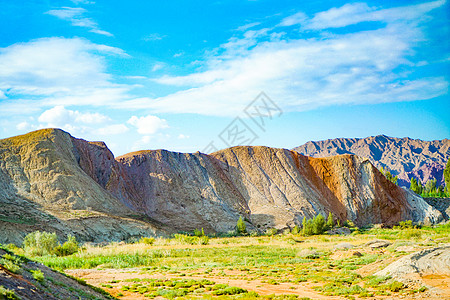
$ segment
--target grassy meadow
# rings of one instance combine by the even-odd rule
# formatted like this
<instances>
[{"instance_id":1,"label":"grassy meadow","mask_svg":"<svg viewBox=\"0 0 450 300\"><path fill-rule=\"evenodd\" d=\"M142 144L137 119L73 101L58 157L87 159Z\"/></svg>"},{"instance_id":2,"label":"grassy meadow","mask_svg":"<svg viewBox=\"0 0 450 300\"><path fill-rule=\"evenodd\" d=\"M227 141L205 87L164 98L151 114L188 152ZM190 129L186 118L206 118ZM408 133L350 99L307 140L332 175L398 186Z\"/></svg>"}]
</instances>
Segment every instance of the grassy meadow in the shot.
<instances>
[{"instance_id":1,"label":"grassy meadow","mask_svg":"<svg viewBox=\"0 0 450 300\"><path fill-rule=\"evenodd\" d=\"M353 229L352 234L345 236L316 235L310 236L295 235L287 232L268 236L210 237L196 237L185 235L176 235L172 238L145 238L133 243L114 243L104 246L83 245L76 254L64 256L48 255L31 257L31 258L76 277L82 278L89 283L102 288L117 298L130 299L252 299L260 298L279 299L356 299L371 297L382 298L386 297L416 295L426 291L426 287L410 288L390 278L373 276L375 272L382 269L390 263L411 252L450 242L450 223L433 227L382 229ZM392 244L386 247L373 249L365 243L378 239L389 241ZM16 252L23 252L22 248L17 248Z\"/></svg>"}]
</instances>

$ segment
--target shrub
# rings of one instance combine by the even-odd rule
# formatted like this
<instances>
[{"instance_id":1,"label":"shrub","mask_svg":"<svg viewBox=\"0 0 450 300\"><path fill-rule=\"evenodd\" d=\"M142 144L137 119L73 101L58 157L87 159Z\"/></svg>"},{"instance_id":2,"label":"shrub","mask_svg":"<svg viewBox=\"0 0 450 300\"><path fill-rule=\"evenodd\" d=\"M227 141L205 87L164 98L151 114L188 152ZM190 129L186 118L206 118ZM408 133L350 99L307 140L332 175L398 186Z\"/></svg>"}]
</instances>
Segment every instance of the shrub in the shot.
<instances>
[{"instance_id":1,"label":"shrub","mask_svg":"<svg viewBox=\"0 0 450 300\"><path fill-rule=\"evenodd\" d=\"M308 219L304 218L302 222L303 227L302 230L302 234L305 236L322 234L325 230L326 229L326 225L325 218L320 214L317 215L317 216L312 219Z\"/></svg>"},{"instance_id":2,"label":"shrub","mask_svg":"<svg viewBox=\"0 0 450 300\"><path fill-rule=\"evenodd\" d=\"M275 235L278 231L276 228L268 228L265 233L266 236L271 236Z\"/></svg>"},{"instance_id":3,"label":"shrub","mask_svg":"<svg viewBox=\"0 0 450 300\"><path fill-rule=\"evenodd\" d=\"M387 287L390 291L394 292L398 292L403 289L405 288L404 284L400 282L396 281L392 281L391 283L387 285Z\"/></svg>"},{"instance_id":4,"label":"shrub","mask_svg":"<svg viewBox=\"0 0 450 300\"><path fill-rule=\"evenodd\" d=\"M18 274L22 272L21 267L14 262L10 260L2 258L1 260L0 258L0 264L4 266L3 267L13 273Z\"/></svg>"},{"instance_id":5,"label":"shrub","mask_svg":"<svg viewBox=\"0 0 450 300\"><path fill-rule=\"evenodd\" d=\"M63 245L59 245L54 248L53 251L57 256L66 256L71 255L78 252L79 248L78 243L75 237L71 235L68 235L67 240Z\"/></svg>"},{"instance_id":6,"label":"shrub","mask_svg":"<svg viewBox=\"0 0 450 300\"><path fill-rule=\"evenodd\" d=\"M236 230L238 234L245 235L247 233L246 229L246 225L243 219L242 220L242 216L241 215L238 221L237 220Z\"/></svg>"},{"instance_id":7,"label":"shrub","mask_svg":"<svg viewBox=\"0 0 450 300\"><path fill-rule=\"evenodd\" d=\"M202 227L201 230L195 229L194 230L194 235L198 237L206 236L205 235L204 230Z\"/></svg>"},{"instance_id":8,"label":"shrub","mask_svg":"<svg viewBox=\"0 0 450 300\"><path fill-rule=\"evenodd\" d=\"M7 289L3 286L0 286L0 299L9 299L13 300L14 299L21 299L15 294L14 290Z\"/></svg>"},{"instance_id":9,"label":"shrub","mask_svg":"<svg viewBox=\"0 0 450 300\"><path fill-rule=\"evenodd\" d=\"M139 243L145 244L147 245L151 245L155 242L155 238L149 237L141 237L139 241Z\"/></svg>"},{"instance_id":10,"label":"shrub","mask_svg":"<svg viewBox=\"0 0 450 300\"><path fill-rule=\"evenodd\" d=\"M198 244L203 245L207 245L209 242L209 237L207 236L202 236L198 238Z\"/></svg>"},{"instance_id":11,"label":"shrub","mask_svg":"<svg viewBox=\"0 0 450 300\"><path fill-rule=\"evenodd\" d=\"M400 221L398 225L399 226L394 226L393 229L402 229L400 230L409 229L416 229L420 227L418 226L413 224L412 221L413 220L407 220L405 221Z\"/></svg>"},{"instance_id":12,"label":"shrub","mask_svg":"<svg viewBox=\"0 0 450 300\"><path fill-rule=\"evenodd\" d=\"M32 274L34 279L40 282L43 282L44 280L44 275L41 270L37 269L39 270L30 270L30 271Z\"/></svg>"},{"instance_id":13,"label":"shrub","mask_svg":"<svg viewBox=\"0 0 450 300\"><path fill-rule=\"evenodd\" d=\"M334 226L334 221L333 216L331 212L330 211L327 219L327 224L326 224L328 229L332 229Z\"/></svg>"},{"instance_id":14,"label":"shrub","mask_svg":"<svg viewBox=\"0 0 450 300\"><path fill-rule=\"evenodd\" d=\"M52 233L36 231L27 235L24 239L23 243L23 247L26 253L32 256L41 256L51 254L53 253L53 251L58 244L56 233Z\"/></svg>"},{"instance_id":15,"label":"shrub","mask_svg":"<svg viewBox=\"0 0 450 300\"><path fill-rule=\"evenodd\" d=\"M295 235L300 234L301 230L299 226L297 225L292 229L291 233Z\"/></svg>"},{"instance_id":16,"label":"shrub","mask_svg":"<svg viewBox=\"0 0 450 300\"><path fill-rule=\"evenodd\" d=\"M313 234L317 235L321 234L325 231L325 227L326 223L325 218L320 214L318 214L313 220Z\"/></svg>"},{"instance_id":17,"label":"shrub","mask_svg":"<svg viewBox=\"0 0 450 300\"><path fill-rule=\"evenodd\" d=\"M226 287L226 288L213 291L212 294L213 295L233 295L245 293L247 292L247 290L237 287Z\"/></svg>"}]
</instances>

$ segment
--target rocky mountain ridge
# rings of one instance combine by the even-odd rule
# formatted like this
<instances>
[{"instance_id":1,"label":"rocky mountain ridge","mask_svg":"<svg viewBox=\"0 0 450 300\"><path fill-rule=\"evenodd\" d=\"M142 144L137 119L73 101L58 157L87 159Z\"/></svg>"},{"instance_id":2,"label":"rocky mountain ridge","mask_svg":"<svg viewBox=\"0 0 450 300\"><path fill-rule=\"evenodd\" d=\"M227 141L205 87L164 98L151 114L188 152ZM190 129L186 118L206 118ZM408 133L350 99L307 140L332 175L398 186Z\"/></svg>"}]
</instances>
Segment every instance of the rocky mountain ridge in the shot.
<instances>
[{"instance_id":1,"label":"rocky mountain ridge","mask_svg":"<svg viewBox=\"0 0 450 300\"><path fill-rule=\"evenodd\" d=\"M443 171L447 162L450 157L450 140L448 139L429 141L423 141L418 139L389 137L384 135L378 135L365 138L341 138L318 141L312 141L292 149L302 154L314 157L326 157L343 154L352 154L367 158L378 168L388 168L394 175L398 175L398 181L399 185L409 187L410 178L413 176L421 180L424 184L431 179L437 179L438 186L444 184Z\"/></svg>"},{"instance_id":2,"label":"rocky mountain ridge","mask_svg":"<svg viewBox=\"0 0 450 300\"><path fill-rule=\"evenodd\" d=\"M416 195L391 183L366 159L352 155L343 155L327 158L313 158L300 155L295 151L265 147L233 147L210 154L196 153L180 153L163 150L140 151L115 158L103 142L88 142L57 129L46 129L0 141L0 204L3 209L0 213L0 242L19 242L26 233L36 230L55 231L60 237L70 233L85 241L125 240L129 238L204 228L207 233L232 231L239 216L244 216L250 230L280 229L300 224L303 217L312 217L319 213L326 215L331 212L342 221L349 219L359 225L375 223L394 224L401 220L410 219L419 222L438 222L443 219L441 214Z\"/></svg>"}]
</instances>

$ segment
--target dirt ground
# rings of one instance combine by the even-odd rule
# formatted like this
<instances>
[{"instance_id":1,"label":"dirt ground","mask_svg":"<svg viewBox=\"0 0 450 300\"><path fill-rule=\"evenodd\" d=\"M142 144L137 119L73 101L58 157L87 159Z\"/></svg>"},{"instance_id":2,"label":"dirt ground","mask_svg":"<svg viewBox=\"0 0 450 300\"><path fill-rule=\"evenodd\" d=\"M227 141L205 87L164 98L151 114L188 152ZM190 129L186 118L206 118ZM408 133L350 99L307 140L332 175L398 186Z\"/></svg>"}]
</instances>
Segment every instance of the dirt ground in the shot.
<instances>
[{"instance_id":1,"label":"dirt ground","mask_svg":"<svg viewBox=\"0 0 450 300\"><path fill-rule=\"evenodd\" d=\"M120 288L128 283L123 280L138 278L161 279L180 278L179 276L167 274L148 274L140 269L134 268L132 269L106 269L102 270L94 269L89 269L67 270L66 273L76 277L82 278L92 285L104 288L111 294L115 296L120 292L124 295L119 299L149 299L141 295L120 290ZM294 294L303 297L308 297L314 299L346 299L342 297L324 296L311 288L316 285L309 283L298 284L282 283L275 285L264 283L258 280L250 281L224 278L217 276L184 276L183 279L193 279L197 280L206 279L213 281L217 283L222 283L256 292L261 295L280 294ZM100 285L104 284L114 280L121 280L116 284L111 284L114 288L105 288ZM240 275L236 270L226 275Z\"/></svg>"}]
</instances>

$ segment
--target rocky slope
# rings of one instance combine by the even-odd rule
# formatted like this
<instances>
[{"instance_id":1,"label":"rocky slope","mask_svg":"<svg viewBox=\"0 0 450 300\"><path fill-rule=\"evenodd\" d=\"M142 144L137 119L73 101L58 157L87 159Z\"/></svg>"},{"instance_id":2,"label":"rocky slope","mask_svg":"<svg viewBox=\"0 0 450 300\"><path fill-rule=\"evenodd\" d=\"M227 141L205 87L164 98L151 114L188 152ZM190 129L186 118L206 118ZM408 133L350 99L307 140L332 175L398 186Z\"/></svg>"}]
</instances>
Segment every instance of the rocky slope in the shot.
<instances>
[{"instance_id":1,"label":"rocky slope","mask_svg":"<svg viewBox=\"0 0 450 300\"><path fill-rule=\"evenodd\" d=\"M447 282L450 276L450 245L448 244L441 247L423 250L406 256L391 264L384 269L374 274L377 276L389 276L401 282L409 287L418 288L425 286L430 289L432 293L440 295L441 299L449 299L450 295L450 288ZM441 288L437 288L427 284L427 279L438 279L435 281L441 281Z\"/></svg>"},{"instance_id":2,"label":"rocky slope","mask_svg":"<svg viewBox=\"0 0 450 300\"><path fill-rule=\"evenodd\" d=\"M67 133L60 130L47 129L34 132L21 136L0 140L0 204L2 208L0 212L0 243L19 243L27 233L37 230L44 230L57 233L61 237L70 233L74 234L80 239L100 242L106 240L124 240L132 236L155 234L156 227L148 223L138 220L146 216L139 216L124 203L109 193L101 184L101 180L95 181L83 170L82 166L88 171L88 164L107 163L110 157L115 164L113 156L108 157L109 150L105 147L75 139ZM91 156L86 154L86 149L91 150ZM94 157L98 158L97 162Z\"/></svg>"},{"instance_id":3,"label":"rocky slope","mask_svg":"<svg viewBox=\"0 0 450 300\"><path fill-rule=\"evenodd\" d=\"M438 185L444 184L443 171L447 162L450 157L450 139L430 141L424 141L416 139L404 138L394 138L383 135L379 135L360 139L354 138L342 138L319 141L311 141L301 146L292 149L304 155L315 157L327 157L342 154L353 154L367 158L378 168L388 168L394 175L398 175L399 179L399 185L409 187L409 183L411 176L418 178L424 183L431 179L437 178Z\"/></svg>"},{"instance_id":4,"label":"rocky slope","mask_svg":"<svg viewBox=\"0 0 450 300\"><path fill-rule=\"evenodd\" d=\"M79 239L93 241L126 239L135 236L194 229L203 227L206 232L225 232L233 229L240 215L246 218L249 229L284 228L299 224L304 217L312 217L318 213L326 215L330 212L342 220L349 219L360 225L375 223L393 224L401 220L410 219L420 222L436 222L442 220L442 215L417 196L392 184L366 159L351 155L343 155L327 158L316 158L306 157L293 151L263 147L234 147L208 155L200 153L188 154L160 150L136 152L115 158L103 142L89 142L74 138L62 130L47 129L8 139L0 140L0 204L3 208L0 212L0 242L18 242L27 233L38 229L56 232L60 236L73 232Z\"/></svg>"},{"instance_id":5,"label":"rocky slope","mask_svg":"<svg viewBox=\"0 0 450 300\"><path fill-rule=\"evenodd\" d=\"M63 274L53 270L39 263L17 256L10 252L0 248L0 279L0 299L45 300L72 299L74 300L81 299L116 299L105 292L69 277ZM43 277L37 280L33 273L37 271L42 272ZM11 268L11 265L16 266L17 270Z\"/></svg>"}]
</instances>

